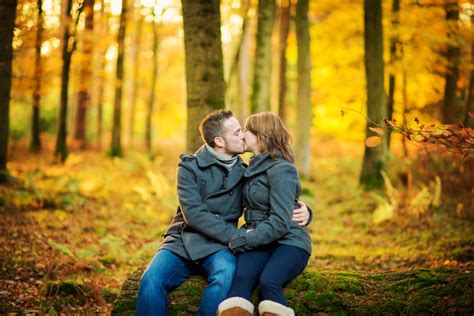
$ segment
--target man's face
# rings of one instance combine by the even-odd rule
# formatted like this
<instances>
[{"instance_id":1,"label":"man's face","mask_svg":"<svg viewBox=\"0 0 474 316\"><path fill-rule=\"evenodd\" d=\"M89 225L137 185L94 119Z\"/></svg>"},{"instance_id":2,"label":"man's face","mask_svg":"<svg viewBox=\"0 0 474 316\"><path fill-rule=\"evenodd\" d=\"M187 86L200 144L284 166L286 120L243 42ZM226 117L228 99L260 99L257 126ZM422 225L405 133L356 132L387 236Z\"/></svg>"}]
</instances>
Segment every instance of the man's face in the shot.
<instances>
[{"instance_id":1,"label":"man's face","mask_svg":"<svg viewBox=\"0 0 474 316\"><path fill-rule=\"evenodd\" d=\"M222 137L224 141L224 145L223 149L225 154L233 156L244 152L244 134L242 130L241 126L239 122L235 117L232 117L223 122L223 133Z\"/></svg>"}]
</instances>

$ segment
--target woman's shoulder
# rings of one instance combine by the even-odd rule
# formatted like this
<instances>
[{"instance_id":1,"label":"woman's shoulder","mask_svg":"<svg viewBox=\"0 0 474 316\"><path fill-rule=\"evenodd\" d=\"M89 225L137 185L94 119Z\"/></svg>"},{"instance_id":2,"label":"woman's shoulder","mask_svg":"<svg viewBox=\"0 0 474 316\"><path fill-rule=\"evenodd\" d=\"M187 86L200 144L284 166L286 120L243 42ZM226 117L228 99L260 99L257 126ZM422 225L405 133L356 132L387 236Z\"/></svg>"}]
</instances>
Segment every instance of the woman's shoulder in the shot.
<instances>
[{"instance_id":1,"label":"woman's shoulder","mask_svg":"<svg viewBox=\"0 0 474 316\"><path fill-rule=\"evenodd\" d=\"M297 175L297 170L294 164L294 163L282 158L276 158L276 163L270 168L269 168L267 172L270 177L278 176L282 176Z\"/></svg>"}]
</instances>

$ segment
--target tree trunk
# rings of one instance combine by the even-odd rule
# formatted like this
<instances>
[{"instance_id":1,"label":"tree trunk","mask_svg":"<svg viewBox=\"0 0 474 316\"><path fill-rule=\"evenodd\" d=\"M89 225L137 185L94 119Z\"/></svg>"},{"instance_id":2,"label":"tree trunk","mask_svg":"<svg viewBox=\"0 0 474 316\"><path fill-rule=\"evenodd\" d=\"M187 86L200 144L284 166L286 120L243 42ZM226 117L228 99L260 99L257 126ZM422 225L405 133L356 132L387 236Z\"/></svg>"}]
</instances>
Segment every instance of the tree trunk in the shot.
<instances>
[{"instance_id":1,"label":"tree trunk","mask_svg":"<svg viewBox=\"0 0 474 316\"><path fill-rule=\"evenodd\" d=\"M297 117L298 127L296 131L295 154L295 162L300 174L304 177L309 177L310 171L310 151L312 118L313 120L311 101L311 66L310 43L308 11L308 0L299 0L296 5L296 29L297 41L298 59L297 66L298 70L297 91Z\"/></svg>"},{"instance_id":2,"label":"tree trunk","mask_svg":"<svg viewBox=\"0 0 474 316\"><path fill-rule=\"evenodd\" d=\"M12 79L13 46L12 45L16 14L17 0L4 0L0 2L0 29L0 85L0 136L0 183L5 183L8 179L7 163L8 159L9 122L9 112L10 94Z\"/></svg>"},{"instance_id":3,"label":"tree trunk","mask_svg":"<svg viewBox=\"0 0 474 316\"><path fill-rule=\"evenodd\" d=\"M97 80L97 144L98 151L102 149L103 127L103 114L104 92L105 70L105 62L106 58L107 44L105 40L101 42L99 39L98 48L98 60L99 60L97 69L98 73ZM105 0L101 0L101 14L100 29L98 33L98 38L105 39L107 35L108 31L108 13L105 12Z\"/></svg>"},{"instance_id":4,"label":"tree trunk","mask_svg":"<svg viewBox=\"0 0 474 316\"><path fill-rule=\"evenodd\" d=\"M91 94L92 62L93 48L94 45L93 40L94 18L94 0L84 0L85 26L83 40L83 50L81 56L81 65L77 107L76 108L75 124L74 139L78 142L80 149L86 149L86 141L87 111L90 106Z\"/></svg>"},{"instance_id":5,"label":"tree trunk","mask_svg":"<svg viewBox=\"0 0 474 316\"><path fill-rule=\"evenodd\" d=\"M155 99L155 93L158 71L158 37L157 28L158 26L155 20L155 15L153 10L154 20L152 24L153 30L153 42L152 46L153 60L151 84L149 97L147 106L146 123L145 140L147 151L150 155L152 148L152 141L151 137L152 131L152 118Z\"/></svg>"},{"instance_id":6,"label":"tree trunk","mask_svg":"<svg viewBox=\"0 0 474 316\"><path fill-rule=\"evenodd\" d=\"M136 26L133 38L132 50L133 68L132 84L130 97L129 120L129 145L133 144L133 140L135 131L135 112L137 100L138 91L139 69L140 68L139 59L141 44L141 35L142 31L143 19L141 13L141 5L139 4L137 8L134 8L134 13Z\"/></svg>"},{"instance_id":7,"label":"tree trunk","mask_svg":"<svg viewBox=\"0 0 474 316\"><path fill-rule=\"evenodd\" d=\"M235 55L232 61L227 81L226 94L226 106L233 111L234 116L240 121L243 121L248 115L248 71L249 25L249 21L248 12L250 8L250 4L248 0L244 0L241 4L241 14L243 21L241 35L236 51Z\"/></svg>"},{"instance_id":8,"label":"tree trunk","mask_svg":"<svg viewBox=\"0 0 474 316\"><path fill-rule=\"evenodd\" d=\"M246 18L244 22L242 33L242 37L240 46L238 66L239 93L240 105L240 110L237 114L239 119L242 121L249 115L249 73L250 63L249 59L250 33L250 19L248 15L248 11L251 5L249 0L244 0L242 6L245 6L246 10Z\"/></svg>"},{"instance_id":9,"label":"tree trunk","mask_svg":"<svg viewBox=\"0 0 474 316\"><path fill-rule=\"evenodd\" d=\"M384 119L386 115L386 110L384 86L383 38L382 29L382 13L381 0L364 0L364 24L365 54L366 85L367 89L367 114L366 137L377 135L368 128L384 124ZM381 145L372 148L365 146L364 157L360 179L361 185L366 189L370 189L383 186L383 179L380 173L384 167L386 155L386 138L382 137Z\"/></svg>"},{"instance_id":10,"label":"tree trunk","mask_svg":"<svg viewBox=\"0 0 474 316\"><path fill-rule=\"evenodd\" d=\"M400 6L400 0L393 0L392 5L392 18L391 22L392 28L392 34L390 38L390 60L391 70L389 76L389 90L387 102L387 118L391 121L393 117L394 105L394 97L396 82L396 78L395 74L396 64L398 61L397 50L398 40L399 42L398 35L399 16ZM391 131L389 128L387 131L387 151L390 147Z\"/></svg>"},{"instance_id":11,"label":"tree trunk","mask_svg":"<svg viewBox=\"0 0 474 316\"><path fill-rule=\"evenodd\" d=\"M252 113L255 113L270 110L271 71L272 52L271 38L274 24L276 0L259 0L258 5L258 16L256 40L256 49L254 67L254 75L252 97L251 108L252 106Z\"/></svg>"},{"instance_id":12,"label":"tree trunk","mask_svg":"<svg viewBox=\"0 0 474 316\"><path fill-rule=\"evenodd\" d=\"M121 143L121 116L122 98L123 90L124 68L124 50L127 16L128 0L122 0L122 7L120 19L120 24L117 42L118 42L117 63L116 69L115 92L113 119L113 124L111 144L109 155L113 157L123 155Z\"/></svg>"},{"instance_id":13,"label":"tree trunk","mask_svg":"<svg viewBox=\"0 0 474 316\"><path fill-rule=\"evenodd\" d=\"M286 74L287 64L286 56L287 40L289 32L291 9L291 0L288 0L286 4L281 4L280 24L279 41L279 80L278 103L278 113L283 122L286 122L287 117L285 100L287 88Z\"/></svg>"},{"instance_id":14,"label":"tree trunk","mask_svg":"<svg viewBox=\"0 0 474 316\"><path fill-rule=\"evenodd\" d=\"M42 43L43 25L43 21L42 0L37 0L37 11L38 9L37 18L37 29L35 41L35 59L34 82L32 104L32 117L30 151L33 152L38 152L41 150L40 127L40 110L41 90L42 70L41 47Z\"/></svg>"},{"instance_id":15,"label":"tree trunk","mask_svg":"<svg viewBox=\"0 0 474 316\"><path fill-rule=\"evenodd\" d=\"M469 116L474 114L474 104L473 100L474 88L474 68L471 67L468 90L468 95L465 108L464 126L474 128L474 117ZM474 14L471 14L471 65L474 65L474 33L473 29L474 21Z\"/></svg>"},{"instance_id":16,"label":"tree trunk","mask_svg":"<svg viewBox=\"0 0 474 316\"><path fill-rule=\"evenodd\" d=\"M199 135L198 126L205 115L214 110L223 109L225 105L225 83L223 73L223 58L221 42L219 0L182 0L186 65L187 111L187 127L186 138L187 142L186 147L188 152L194 152L202 143L201 139Z\"/></svg>"},{"instance_id":17,"label":"tree trunk","mask_svg":"<svg viewBox=\"0 0 474 316\"><path fill-rule=\"evenodd\" d=\"M458 23L459 15L458 2L451 0L445 0L446 21L448 26L448 41L449 41L446 52L447 66L445 77L445 84L444 95L442 105L442 122L445 124L450 124L459 123L460 121L459 113L461 113L458 103L456 99L457 83L459 76L460 46L458 45L457 36L459 36L459 32L457 24Z\"/></svg>"},{"instance_id":18,"label":"tree trunk","mask_svg":"<svg viewBox=\"0 0 474 316\"><path fill-rule=\"evenodd\" d=\"M57 135L56 139L55 156L60 158L63 163L66 159L68 154L67 144L66 142L67 136L67 121L68 99L69 77L72 54L72 48L70 42L70 30L71 16L72 0L63 0L62 6L63 22L62 58L63 62L62 66L61 79L60 108L59 113Z\"/></svg>"}]
</instances>

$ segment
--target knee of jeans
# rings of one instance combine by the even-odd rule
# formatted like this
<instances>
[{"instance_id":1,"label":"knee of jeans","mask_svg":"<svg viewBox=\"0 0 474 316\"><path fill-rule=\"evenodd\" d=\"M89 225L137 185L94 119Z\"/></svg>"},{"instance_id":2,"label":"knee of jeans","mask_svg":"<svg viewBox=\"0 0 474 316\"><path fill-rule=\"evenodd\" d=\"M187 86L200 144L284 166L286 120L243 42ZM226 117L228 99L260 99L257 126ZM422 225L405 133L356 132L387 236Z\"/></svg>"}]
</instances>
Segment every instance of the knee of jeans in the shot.
<instances>
[{"instance_id":1,"label":"knee of jeans","mask_svg":"<svg viewBox=\"0 0 474 316\"><path fill-rule=\"evenodd\" d=\"M265 275L261 275L259 280L259 284L260 288L281 288L282 286L279 282L275 281L275 280L273 277Z\"/></svg>"},{"instance_id":2,"label":"knee of jeans","mask_svg":"<svg viewBox=\"0 0 474 316\"><path fill-rule=\"evenodd\" d=\"M139 291L141 295L149 296L153 296L157 294L157 292L162 292L160 291L164 290L164 285L163 281L159 278L153 277L152 273L147 273L147 271L146 270L141 279Z\"/></svg>"}]
</instances>

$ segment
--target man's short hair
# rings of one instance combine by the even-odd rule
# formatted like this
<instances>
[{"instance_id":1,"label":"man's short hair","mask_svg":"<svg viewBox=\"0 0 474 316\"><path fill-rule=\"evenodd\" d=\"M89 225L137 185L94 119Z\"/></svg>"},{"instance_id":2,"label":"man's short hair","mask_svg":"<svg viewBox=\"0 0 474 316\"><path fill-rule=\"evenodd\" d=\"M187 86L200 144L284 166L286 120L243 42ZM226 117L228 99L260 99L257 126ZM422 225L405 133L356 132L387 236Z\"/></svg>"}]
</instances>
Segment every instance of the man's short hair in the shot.
<instances>
[{"instance_id":1,"label":"man's short hair","mask_svg":"<svg viewBox=\"0 0 474 316\"><path fill-rule=\"evenodd\" d=\"M205 143L212 147L216 146L215 145L214 140L215 137L222 136L223 132L223 125L224 121L225 121L233 116L232 111L228 110L217 110L208 114L202 121L199 126L199 129L201 136Z\"/></svg>"}]
</instances>

